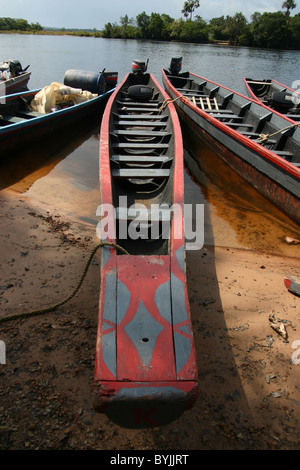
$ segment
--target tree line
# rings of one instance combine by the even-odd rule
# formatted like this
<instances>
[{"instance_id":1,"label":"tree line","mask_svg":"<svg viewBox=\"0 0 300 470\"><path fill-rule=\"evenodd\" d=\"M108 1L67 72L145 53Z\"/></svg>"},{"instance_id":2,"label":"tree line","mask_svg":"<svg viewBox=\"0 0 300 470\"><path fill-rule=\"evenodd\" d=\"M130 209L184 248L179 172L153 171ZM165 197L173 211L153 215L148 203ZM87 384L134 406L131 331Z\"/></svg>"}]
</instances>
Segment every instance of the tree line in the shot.
<instances>
[{"instance_id":1,"label":"tree line","mask_svg":"<svg viewBox=\"0 0 300 470\"><path fill-rule=\"evenodd\" d=\"M200 5L199 0L189 0L184 2L182 13L184 18L175 19L166 14L153 13L149 15L144 11L137 15L135 19L127 16L121 17L119 23L106 23L103 30L67 30L63 28L59 30L46 30L39 23L31 24L22 19L0 18L0 31L19 31L52 34L67 34L111 38L134 39L146 39L164 41L178 41L203 44L224 42L231 45L280 49L300 49L300 13L291 17L291 10L297 6L293 0L286 0L282 5L282 11L260 13L255 11L249 22L241 11L232 16L222 16L206 21L199 15L193 15L195 11Z\"/></svg>"},{"instance_id":2,"label":"tree line","mask_svg":"<svg viewBox=\"0 0 300 470\"><path fill-rule=\"evenodd\" d=\"M43 30L42 26L38 23L33 23L29 24L27 20L23 19L16 19L7 17L4 17L0 18L0 31L29 31L27 32L36 31L41 31Z\"/></svg>"},{"instance_id":3,"label":"tree line","mask_svg":"<svg viewBox=\"0 0 300 470\"><path fill-rule=\"evenodd\" d=\"M129 19L127 15L120 18L120 23L107 23L102 32L102 36L108 38L139 39L148 39L164 41L181 41L195 43L203 43L226 42L230 45L282 49L300 49L300 13L292 17L287 12L280 11L272 13L267 12L261 13L255 12L251 17L251 21L248 21L241 11L232 16L222 16L213 18L207 22L199 15L195 15L194 20L190 17L175 19L165 14L153 13L149 15L144 12L140 13L135 19Z\"/></svg>"}]
</instances>

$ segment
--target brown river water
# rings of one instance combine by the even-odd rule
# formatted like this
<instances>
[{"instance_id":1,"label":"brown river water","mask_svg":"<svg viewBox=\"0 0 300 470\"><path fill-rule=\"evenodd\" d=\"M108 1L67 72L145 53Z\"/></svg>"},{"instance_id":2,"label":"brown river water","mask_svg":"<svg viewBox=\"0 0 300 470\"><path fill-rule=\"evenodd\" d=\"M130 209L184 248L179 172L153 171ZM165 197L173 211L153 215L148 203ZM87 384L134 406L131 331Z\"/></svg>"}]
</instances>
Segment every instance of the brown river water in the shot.
<instances>
[{"instance_id":1,"label":"brown river water","mask_svg":"<svg viewBox=\"0 0 300 470\"><path fill-rule=\"evenodd\" d=\"M32 74L29 84L30 89L44 86L54 81L62 82L65 71L71 68L96 71L104 68L119 72L119 81L131 68L131 62L135 59L145 60L149 57L148 70L161 79L161 67L168 67L172 56L183 56L183 67L245 94L241 77L248 75L258 78L274 78L290 86L293 81L298 79L300 53L296 51L269 51L241 48L184 44L85 38L7 35L1 35L1 42L3 59L12 58L19 59L24 67L29 63ZM188 129L183 129L185 152L185 202L189 204L204 204L204 244L252 249L292 256L299 256L300 245L287 243L286 237L300 239L300 228L290 220L237 175L210 150L207 145L191 135ZM98 221L96 211L99 204L99 123L90 131L74 133L75 137L67 145L58 143L50 153L46 147L34 152L30 150L17 158L2 158L0 169L0 191L9 188L49 206L49 211L53 208L60 213L81 221L96 225Z\"/></svg>"}]
</instances>

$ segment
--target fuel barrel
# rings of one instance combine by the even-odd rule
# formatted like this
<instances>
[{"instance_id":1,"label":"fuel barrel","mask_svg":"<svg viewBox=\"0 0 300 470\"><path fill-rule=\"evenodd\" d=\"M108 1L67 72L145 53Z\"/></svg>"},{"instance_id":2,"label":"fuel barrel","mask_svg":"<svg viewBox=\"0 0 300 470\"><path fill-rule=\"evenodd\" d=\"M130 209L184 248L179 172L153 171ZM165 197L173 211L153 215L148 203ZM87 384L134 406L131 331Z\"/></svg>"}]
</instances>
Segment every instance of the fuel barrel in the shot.
<instances>
[{"instance_id":1,"label":"fuel barrel","mask_svg":"<svg viewBox=\"0 0 300 470\"><path fill-rule=\"evenodd\" d=\"M101 94L105 92L105 77L99 72L93 72L78 70L66 70L64 77L64 85L88 91L95 94Z\"/></svg>"}]
</instances>

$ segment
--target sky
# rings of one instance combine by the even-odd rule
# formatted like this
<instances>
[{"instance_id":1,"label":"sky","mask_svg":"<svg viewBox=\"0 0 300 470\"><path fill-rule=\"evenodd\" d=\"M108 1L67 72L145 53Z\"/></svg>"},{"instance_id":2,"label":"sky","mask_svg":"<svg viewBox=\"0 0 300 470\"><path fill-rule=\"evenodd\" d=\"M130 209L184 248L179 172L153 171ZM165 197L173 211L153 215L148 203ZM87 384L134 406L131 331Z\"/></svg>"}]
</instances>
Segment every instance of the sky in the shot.
<instances>
[{"instance_id":1,"label":"sky","mask_svg":"<svg viewBox=\"0 0 300 470\"><path fill-rule=\"evenodd\" d=\"M101 30L107 22L120 24L120 18L127 14L129 18L134 18L144 11L149 15L153 12L161 14L165 13L176 19L183 17L181 13L184 4L184 0L98 0L0 0L0 17L20 18L25 19L30 23L38 23L42 26L63 28L96 29ZM223 1L219 0L200 0L200 7L196 10L195 14L199 15L205 20L224 15L234 16L238 12L242 12L249 21L253 12L273 12L282 10L281 6L284 0L253 0L249 2L234 0ZM296 1L297 7L292 11L292 15L300 12L300 2Z\"/></svg>"}]
</instances>

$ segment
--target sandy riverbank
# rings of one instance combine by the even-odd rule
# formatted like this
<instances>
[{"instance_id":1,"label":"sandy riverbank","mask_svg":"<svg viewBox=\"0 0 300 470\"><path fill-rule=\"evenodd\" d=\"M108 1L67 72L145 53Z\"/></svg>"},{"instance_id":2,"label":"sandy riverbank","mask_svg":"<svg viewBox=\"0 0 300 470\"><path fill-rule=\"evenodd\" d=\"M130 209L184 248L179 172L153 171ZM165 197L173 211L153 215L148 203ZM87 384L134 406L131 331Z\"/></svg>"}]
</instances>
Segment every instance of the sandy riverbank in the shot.
<instances>
[{"instance_id":1,"label":"sandy riverbank","mask_svg":"<svg viewBox=\"0 0 300 470\"><path fill-rule=\"evenodd\" d=\"M6 364L0 365L0 449L116 449L123 450L164 449L168 450L217 449L300 449L300 366L292 362L293 342L300 339L300 299L287 291L282 281L286 274L300 275L300 244L299 251L295 250L295 257L278 256L234 248L206 246L202 250L187 252L187 277L198 364L200 389L196 406L171 425L151 430L131 430L123 429L112 423L105 416L94 413L92 405L92 392L98 304L100 251L96 255L79 292L70 302L57 310L42 316L14 321L0 325L0 340L6 343ZM1 316L45 307L65 298L75 287L91 251L98 242L94 226L77 222L57 213L53 209L6 189L0 193L1 240L0 247L1 276L0 285ZM269 317L271 313L282 320L286 320L287 340L278 335L270 326Z\"/></svg>"}]
</instances>

